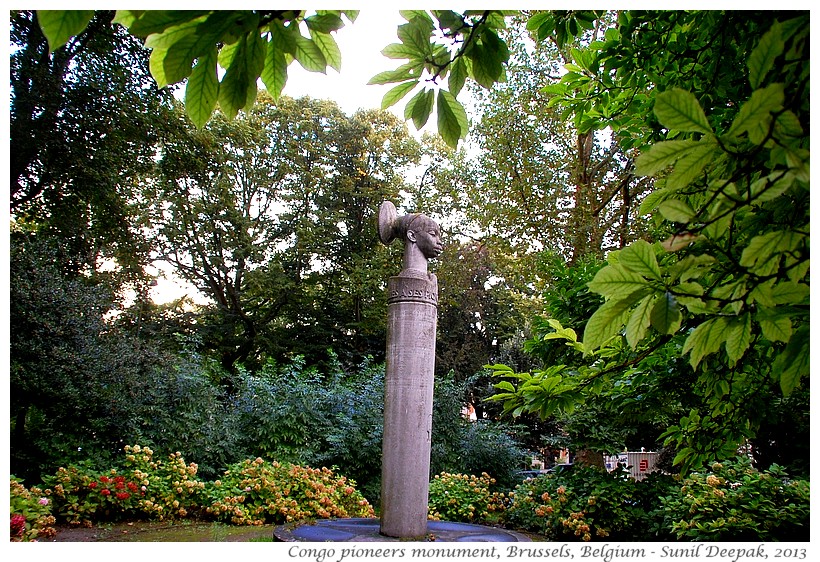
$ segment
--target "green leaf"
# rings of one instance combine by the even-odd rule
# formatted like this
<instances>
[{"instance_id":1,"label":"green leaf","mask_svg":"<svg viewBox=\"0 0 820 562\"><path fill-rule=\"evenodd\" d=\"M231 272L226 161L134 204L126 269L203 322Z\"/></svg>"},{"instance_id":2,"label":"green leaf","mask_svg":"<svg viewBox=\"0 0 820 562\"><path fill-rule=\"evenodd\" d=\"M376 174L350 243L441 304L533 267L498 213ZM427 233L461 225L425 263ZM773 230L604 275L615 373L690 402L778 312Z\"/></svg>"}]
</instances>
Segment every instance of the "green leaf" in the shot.
<instances>
[{"instance_id":1,"label":"green leaf","mask_svg":"<svg viewBox=\"0 0 820 562\"><path fill-rule=\"evenodd\" d=\"M666 128L686 132L692 132L708 134L713 132L696 97L690 92L677 88L673 88L657 95L655 101L654 112L661 124Z\"/></svg>"},{"instance_id":2,"label":"green leaf","mask_svg":"<svg viewBox=\"0 0 820 562\"><path fill-rule=\"evenodd\" d=\"M784 351L779 354L772 365L772 373L779 379L782 392L786 397L799 386L801 378L810 376L810 342L808 326L802 326L795 333L787 345Z\"/></svg>"},{"instance_id":3,"label":"green leaf","mask_svg":"<svg viewBox=\"0 0 820 562\"><path fill-rule=\"evenodd\" d=\"M779 264L779 260L772 259L775 255L796 249L805 236L793 231L787 230L783 231L776 231L753 237L741 254L740 265L749 269L759 275L768 275L777 270Z\"/></svg>"},{"instance_id":4,"label":"green leaf","mask_svg":"<svg viewBox=\"0 0 820 562\"><path fill-rule=\"evenodd\" d=\"M655 329L662 334L674 334L679 328L683 318L674 295L667 291L658 298L651 311L650 322Z\"/></svg>"},{"instance_id":5,"label":"green leaf","mask_svg":"<svg viewBox=\"0 0 820 562\"><path fill-rule=\"evenodd\" d=\"M264 68L260 77L274 101L278 101L279 98L287 81L287 65L285 42L283 35L284 31L281 25L271 24L269 29L271 35L267 45Z\"/></svg>"},{"instance_id":6,"label":"green leaf","mask_svg":"<svg viewBox=\"0 0 820 562\"><path fill-rule=\"evenodd\" d=\"M772 290L772 298L775 304L799 304L808 300L810 291L808 285L802 283L798 283L790 281L784 281L777 284Z\"/></svg>"},{"instance_id":7,"label":"green leaf","mask_svg":"<svg viewBox=\"0 0 820 562\"><path fill-rule=\"evenodd\" d=\"M317 32L323 34L328 34L331 32L336 31L344 27L344 23L339 15L331 13L323 13L321 14L315 14L308 17L304 20L309 30L313 32Z\"/></svg>"},{"instance_id":8,"label":"green leaf","mask_svg":"<svg viewBox=\"0 0 820 562\"><path fill-rule=\"evenodd\" d=\"M381 109L387 109L396 103L401 99L409 92L417 86L419 82L417 79L412 81L403 83L393 87L383 96L381 104Z\"/></svg>"},{"instance_id":9,"label":"green leaf","mask_svg":"<svg viewBox=\"0 0 820 562\"><path fill-rule=\"evenodd\" d=\"M415 127L418 131L425 126L432 112L434 103L434 94L433 90L422 90L409 102L405 108L405 119L412 119Z\"/></svg>"},{"instance_id":10,"label":"green leaf","mask_svg":"<svg viewBox=\"0 0 820 562\"><path fill-rule=\"evenodd\" d=\"M689 186L694 180L700 176L706 166L712 162L716 155L720 154L717 144L711 136L699 141L695 147L684 155L675 163L672 171L665 178L667 188L684 188Z\"/></svg>"},{"instance_id":11,"label":"green leaf","mask_svg":"<svg viewBox=\"0 0 820 562\"><path fill-rule=\"evenodd\" d=\"M690 364L694 370L702 359L707 355L716 352L729 336L729 323L726 317L717 317L707 320L698 326L690 333L685 342L682 350L682 354L690 353Z\"/></svg>"},{"instance_id":12,"label":"green leaf","mask_svg":"<svg viewBox=\"0 0 820 562\"><path fill-rule=\"evenodd\" d=\"M658 206L658 210L664 218L671 221L686 224L695 216L695 211L685 202L679 199L667 199Z\"/></svg>"},{"instance_id":13,"label":"green leaf","mask_svg":"<svg viewBox=\"0 0 820 562\"><path fill-rule=\"evenodd\" d=\"M643 339L650 324L650 314L656 298L656 295L648 295L642 299L630 316L626 328L626 337L628 343L634 350Z\"/></svg>"},{"instance_id":14,"label":"green leaf","mask_svg":"<svg viewBox=\"0 0 820 562\"><path fill-rule=\"evenodd\" d=\"M644 240L640 239L622 249L619 253L619 264L635 273L657 280L661 280L661 272L652 246Z\"/></svg>"},{"instance_id":15,"label":"green leaf","mask_svg":"<svg viewBox=\"0 0 820 562\"><path fill-rule=\"evenodd\" d=\"M411 47L401 43L394 43L388 45L382 49L381 54L390 59L416 59L423 60L423 55Z\"/></svg>"},{"instance_id":16,"label":"green leaf","mask_svg":"<svg viewBox=\"0 0 820 562\"><path fill-rule=\"evenodd\" d=\"M404 82L410 80L418 80L420 76L417 65L413 64L405 64L394 70L380 72L371 78L367 83L369 85L379 85L400 82Z\"/></svg>"},{"instance_id":17,"label":"green leaf","mask_svg":"<svg viewBox=\"0 0 820 562\"><path fill-rule=\"evenodd\" d=\"M621 299L614 299L607 301L596 310L587 322L584 332L583 341L586 351L592 352L618 333L627 319L628 314L633 305L642 300L647 294L647 290L639 290Z\"/></svg>"},{"instance_id":18,"label":"green leaf","mask_svg":"<svg viewBox=\"0 0 820 562\"><path fill-rule=\"evenodd\" d=\"M775 21L770 29L763 35L758 44L753 50L747 61L747 65L749 69L749 80L753 90L759 87L773 66L776 58L783 53L785 44L782 36L780 23Z\"/></svg>"},{"instance_id":19,"label":"green leaf","mask_svg":"<svg viewBox=\"0 0 820 562\"><path fill-rule=\"evenodd\" d=\"M755 90L749 99L742 105L729 130L727 135L737 137L745 132L749 133L750 140L756 144L760 143L768 133L770 123L773 118L772 114L782 109L785 97L783 84L775 83L761 89Z\"/></svg>"},{"instance_id":20,"label":"green leaf","mask_svg":"<svg viewBox=\"0 0 820 562\"><path fill-rule=\"evenodd\" d=\"M644 277L639 274L618 265L611 265L605 267L598 271L592 281L586 283L590 290L609 298L620 298L632 294L636 291L651 288L651 287Z\"/></svg>"},{"instance_id":21,"label":"green leaf","mask_svg":"<svg viewBox=\"0 0 820 562\"><path fill-rule=\"evenodd\" d=\"M649 148L649 150L642 152L635 162L635 174L641 176L653 176L662 171L692 151L697 149L701 144L699 141L691 140L673 140L656 143Z\"/></svg>"},{"instance_id":22,"label":"green leaf","mask_svg":"<svg viewBox=\"0 0 820 562\"><path fill-rule=\"evenodd\" d=\"M217 104L219 84L217 72L217 49L215 44L210 52L199 58L197 64L193 70L186 86L185 97L185 109L187 114L197 128L202 128L209 119Z\"/></svg>"},{"instance_id":23,"label":"green leaf","mask_svg":"<svg viewBox=\"0 0 820 562\"><path fill-rule=\"evenodd\" d=\"M240 39L236 44L224 46L220 55L220 66L224 63L227 67L220 83L218 101L221 109L229 119L233 119L239 110L252 106L257 93L257 80L264 64L265 56L265 44L261 37L254 31Z\"/></svg>"},{"instance_id":24,"label":"green leaf","mask_svg":"<svg viewBox=\"0 0 820 562\"><path fill-rule=\"evenodd\" d=\"M459 140L467 134L468 130L468 121L466 113L461 103L449 92L443 89L438 91L437 102L437 119L438 131L445 143L456 149Z\"/></svg>"},{"instance_id":25,"label":"green leaf","mask_svg":"<svg viewBox=\"0 0 820 562\"><path fill-rule=\"evenodd\" d=\"M730 360L734 365L744 355L751 342L751 315L747 313L731 321L729 327L729 333L727 337L725 349Z\"/></svg>"},{"instance_id":26,"label":"green leaf","mask_svg":"<svg viewBox=\"0 0 820 562\"><path fill-rule=\"evenodd\" d=\"M118 11L113 21L121 24L128 28L129 33L138 37L146 37L153 34L160 34L169 28L183 24L199 18L209 13L208 11L198 10L146 10L140 12L138 17L134 17L134 12Z\"/></svg>"},{"instance_id":27,"label":"green leaf","mask_svg":"<svg viewBox=\"0 0 820 562\"><path fill-rule=\"evenodd\" d=\"M312 40L303 36L297 32L293 36L295 43L295 48L294 57L306 71L325 73L327 62L324 55L318 45Z\"/></svg>"},{"instance_id":28,"label":"green leaf","mask_svg":"<svg viewBox=\"0 0 820 562\"><path fill-rule=\"evenodd\" d=\"M310 34L313 41L322 53L327 64L337 72L341 71L342 58L340 50L334 38L330 34L315 31L310 28Z\"/></svg>"},{"instance_id":29,"label":"green leaf","mask_svg":"<svg viewBox=\"0 0 820 562\"><path fill-rule=\"evenodd\" d=\"M466 64L463 58L460 57L453 62L450 67L450 72L448 78L448 89L453 96L458 96L466 80L467 74Z\"/></svg>"},{"instance_id":30,"label":"green leaf","mask_svg":"<svg viewBox=\"0 0 820 562\"><path fill-rule=\"evenodd\" d=\"M494 385L494 388L496 388L500 390L507 390L508 392L515 393L516 391L515 387L508 381L502 381Z\"/></svg>"},{"instance_id":31,"label":"green leaf","mask_svg":"<svg viewBox=\"0 0 820 562\"><path fill-rule=\"evenodd\" d=\"M36 14L37 20L41 30L48 41L49 51L53 52L64 45L70 38L79 34L85 29L94 15L94 10L37 10Z\"/></svg>"}]
</instances>

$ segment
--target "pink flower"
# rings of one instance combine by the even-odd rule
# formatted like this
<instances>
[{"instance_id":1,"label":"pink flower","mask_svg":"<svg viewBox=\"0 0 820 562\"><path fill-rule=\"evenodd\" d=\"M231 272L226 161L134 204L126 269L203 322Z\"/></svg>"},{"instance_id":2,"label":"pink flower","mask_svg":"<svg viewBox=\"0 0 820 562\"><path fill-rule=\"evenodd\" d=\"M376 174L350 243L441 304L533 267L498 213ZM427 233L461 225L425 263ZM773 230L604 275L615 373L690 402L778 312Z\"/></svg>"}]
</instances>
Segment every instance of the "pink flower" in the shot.
<instances>
[{"instance_id":1,"label":"pink flower","mask_svg":"<svg viewBox=\"0 0 820 562\"><path fill-rule=\"evenodd\" d=\"M11 536L22 536L25 530L25 516L18 514L12 516L10 521L11 529Z\"/></svg>"},{"instance_id":2,"label":"pink flower","mask_svg":"<svg viewBox=\"0 0 820 562\"><path fill-rule=\"evenodd\" d=\"M39 505L47 506L49 502L48 498L42 497L38 500Z\"/></svg>"}]
</instances>

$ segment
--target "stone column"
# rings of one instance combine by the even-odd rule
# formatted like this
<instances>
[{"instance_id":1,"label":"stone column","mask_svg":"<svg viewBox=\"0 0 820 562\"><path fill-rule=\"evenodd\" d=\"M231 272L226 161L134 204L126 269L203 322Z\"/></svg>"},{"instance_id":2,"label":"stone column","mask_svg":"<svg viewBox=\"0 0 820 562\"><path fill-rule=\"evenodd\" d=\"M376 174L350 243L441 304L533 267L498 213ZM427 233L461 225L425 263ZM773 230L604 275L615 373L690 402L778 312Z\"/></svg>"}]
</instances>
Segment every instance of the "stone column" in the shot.
<instances>
[{"instance_id":1,"label":"stone column","mask_svg":"<svg viewBox=\"0 0 820 562\"><path fill-rule=\"evenodd\" d=\"M438 291L436 277L420 271L405 270L399 275L388 280L388 328L387 335L381 501L381 533L390 537L408 538L419 537L427 534L427 524L435 353Z\"/></svg>"}]
</instances>

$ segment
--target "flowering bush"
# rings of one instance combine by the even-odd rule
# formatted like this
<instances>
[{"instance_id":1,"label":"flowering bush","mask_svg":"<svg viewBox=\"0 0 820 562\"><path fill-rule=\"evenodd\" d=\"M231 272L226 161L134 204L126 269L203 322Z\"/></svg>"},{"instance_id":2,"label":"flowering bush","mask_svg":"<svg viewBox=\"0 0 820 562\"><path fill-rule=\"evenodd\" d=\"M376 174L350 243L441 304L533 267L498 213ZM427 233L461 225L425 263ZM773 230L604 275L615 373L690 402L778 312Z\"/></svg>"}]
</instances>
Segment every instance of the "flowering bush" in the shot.
<instances>
[{"instance_id":1,"label":"flowering bush","mask_svg":"<svg viewBox=\"0 0 820 562\"><path fill-rule=\"evenodd\" d=\"M662 498L662 511L665 525L673 531L678 539L748 541L790 541L809 540L810 485L808 481L790 479L780 466L774 465L762 473L752 467L749 458L744 458L711 465L711 471L692 474L683 481L678 493Z\"/></svg>"},{"instance_id":2,"label":"flowering bush","mask_svg":"<svg viewBox=\"0 0 820 562\"><path fill-rule=\"evenodd\" d=\"M51 503L40 488L34 487L27 489L15 476L10 477L10 540L15 542L36 540L40 538L53 536L56 532L51 525L55 523L55 519L51 514Z\"/></svg>"},{"instance_id":3,"label":"flowering bush","mask_svg":"<svg viewBox=\"0 0 820 562\"><path fill-rule=\"evenodd\" d=\"M195 464L186 465L179 452L170 455L167 462L153 460L153 452L149 447L125 446L125 469L120 473L116 468L102 473L79 466L60 467L55 476L44 479L48 486L46 493L54 498L56 513L69 523L89 525L92 521L121 519L126 517L143 516L160 519L185 517L191 509L199 505L199 498L195 495L204 488L204 483L195 479L197 468Z\"/></svg>"},{"instance_id":4,"label":"flowering bush","mask_svg":"<svg viewBox=\"0 0 820 562\"><path fill-rule=\"evenodd\" d=\"M497 492L490 492L489 487L496 482L486 472L479 476L443 472L435 476L429 487L429 519L466 522L484 521L492 517L492 513L501 514L504 509L504 495Z\"/></svg>"},{"instance_id":5,"label":"flowering bush","mask_svg":"<svg viewBox=\"0 0 820 562\"><path fill-rule=\"evenodd\" d=\"M609 473L600 469L576 466L569 471L541 476L526 481L516 487L511 505L506 512L506 522L519 528L542 533L550 540L575 540L590 541L594 539L619 540L641 540L647 526L649 516L640 500L638 489L641 484L616 471Z\"/></svg>"},{"instance_id":6,"label":"flowering bush","mask_svg":"<svg viewBox=\"0 0 820 562\"><path fill-rule=\"evenodd\" d=\"M142 493L138 502L138 509L150 517L161 520L186 517L190 512L198 509L202 498L201 494L206 484L196 478L198 466L194 463L186 464L180 452L171 453L165 462L153 459L153 451L149 448L138 445L131 446L125 446L126 458L125 465Z\"/></svg>"},{"instance_id":7,"label":"flowering bush","mask_svg":"<svg viewBox=\"0 0 820 562\"><path fill-rule=\"evenodd\" d=\"M241 525L260 525L266 523L282 523L312 518L349 517L370 517L374 515L373 508L355 487L355 482L337 476L327 468L317 469L265 461L261 457L231 465L221 479L209 484L206 488L208 499L206 512L218 519Z\"/></svg>"},{"instance_id":8,"label":"flowering bush","mask_svg":"<svg viewBox=\"0 0 820 562\"><path fill-rule=\"evenodd\" d=\"M62 519L71 524L90 525L91 521L119 519L133 515L136 510L138 498L142 494L136 482L113 469L103 473L80 466L59 467L56 475L43 479L48 487L44 492L54 500L54 512Z\"/></svg>"}]
</instances>

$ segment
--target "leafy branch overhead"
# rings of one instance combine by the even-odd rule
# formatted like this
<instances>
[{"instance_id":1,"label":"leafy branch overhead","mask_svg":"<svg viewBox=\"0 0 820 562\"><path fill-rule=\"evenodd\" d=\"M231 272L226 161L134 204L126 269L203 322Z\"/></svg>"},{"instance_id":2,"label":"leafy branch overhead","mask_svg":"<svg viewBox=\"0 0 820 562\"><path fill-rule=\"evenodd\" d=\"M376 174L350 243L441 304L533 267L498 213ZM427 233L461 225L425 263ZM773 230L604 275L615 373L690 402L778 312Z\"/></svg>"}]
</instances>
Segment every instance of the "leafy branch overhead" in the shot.
<instances>
[{"instance_id":1,"label":"leafy branch overhead","mask_svg":"<svg viewBox=\"0 0 820 562\"><path fill-rule=\"evenodd\" d=\"M504 66L510 54L505 42L499 38L498 31L506 27L505 19L506 11L467 11L461 14L448 10L411 10L400 12L408 23L398 26L398 42L389 45L381 51L388 58L408 61L395 69L378 73L367 83L372 84L397 84L384 95L382 109L390 107L418 88L405 107L405 119L412 120L417 129L424 127L436 106L438 132L449 146L455 147L460 139L467 135L468 127L466 112L457 98L468 77L487 89L504 78Z\"/></svg>"},{"instance_id":2,"label":"leafy branch overhead","mask_svg":"<svg viewBox=\"0 0 820 562\"><path fill-rule=\"evenodd\" d=\"M230 118L254 105L259 78L275 101L287 83L287 68L295 60L308 71L325 72L328 67L341 71L341 53L333 34L345 25L343 17L353 23L359 12L354 10L318 10L310 16L299 10L263 11L148 11L118 10L114 21L126 27L132 35L144 38L145 46L151 49L150 70L159 87L186 81L185 102L187 114L198 127L203 127L217 107ZM468 77L487 88L502 80L509 52L497 31L505 27L505 11L466 11L462 14L446 10L400 12L409 22L398 27L399 42L387 46L382 52L387 58L408 60L395 70L379 73L370 80L370 84L398 84L383 97L382 109L389 107L420 86L405 107L405 117L419 129L426 124L435 106L439 134L453 148L467 134L468 124L464 106L456 99ZM56 50L83 31L95 14L93 10L39 10L38 20L51 50Z\"/></svg>"},{"instance_id":3,"label":"leafy branch overhead","mask_svg":"<svg viewBox=\"0 0 820 562\"><path fill-rule=\"evenodd\" d=\"M188 115L198 127L202 127L210 118L217 106L230 118L253 105L257 94L257 82L260 78L272 97L278 100L287 80L287 68L295 60L308 71L323 72L329 67L339 71L341 67L341 52L332 34L345 26L342 16L353 23L359 12L354 10L318 10L310 16L299 10L265 11L150 11L118 10L114 21L126 27L132 35L144 38L146 47L151 49L150 70L160 88L186 80L185 104ZM38 20L52 52L82 32L94 15L94 11L59 11L39 10Z\"/></svg>"}]
</instances>

